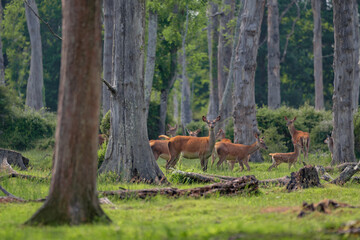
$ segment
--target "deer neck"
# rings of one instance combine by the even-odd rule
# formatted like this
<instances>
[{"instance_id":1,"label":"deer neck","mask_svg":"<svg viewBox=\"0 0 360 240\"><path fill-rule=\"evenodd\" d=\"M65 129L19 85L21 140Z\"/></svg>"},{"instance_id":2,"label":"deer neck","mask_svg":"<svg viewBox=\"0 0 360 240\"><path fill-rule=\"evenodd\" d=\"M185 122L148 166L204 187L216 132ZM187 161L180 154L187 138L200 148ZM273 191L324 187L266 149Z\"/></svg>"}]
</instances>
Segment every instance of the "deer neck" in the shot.
<instances>
[{"instance_id":1,"label":"deer neck","mask_svg":"<svg viewBox=\"0 0 360 240\"><path fill-rule=\"evenodd\" d=\"M209 128L209 148L211 152L214 147L216 141L214 129Z\"/></svg>"},{"instance_id":2,"label":"deer neck","mask_svg":"<svg viewBox=\"0 0 360 240\"><path fill-rule=\"evenodd\" d=\"M260 147L258 144L257 140L256 142L250 145L249 152L248 154L250 155L251 154L258 150Z\"/></svg>"},{"instance_id":3,"label":"deer neck","mask_svg":"<svg viewBox=\"0 0 360 240\"><path fill-rule=\"evenodd\" d=\"M293 135L294 137L294 133L295 134L297 130L296 130L294 125L293 124L289 126L288 127L289 131L292 137Z\"/></svg>"}]
</instances>

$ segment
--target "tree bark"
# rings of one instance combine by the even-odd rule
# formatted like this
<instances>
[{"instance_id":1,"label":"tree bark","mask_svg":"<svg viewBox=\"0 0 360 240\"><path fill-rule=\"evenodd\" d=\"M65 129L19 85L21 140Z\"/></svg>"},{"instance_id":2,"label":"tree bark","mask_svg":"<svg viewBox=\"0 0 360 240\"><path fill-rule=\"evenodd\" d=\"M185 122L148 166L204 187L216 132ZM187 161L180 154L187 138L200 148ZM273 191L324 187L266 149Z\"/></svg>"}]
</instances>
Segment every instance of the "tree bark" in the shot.
<instances>
[{"instance_id":1,"label":"tree bark","mask_svg":"<svg viewBox=\"0 0 360 240\"><path fill-rule=\"evenodd\" d=\"M268 107L271 109L275 109L279 108L281 103L280 84L280 45L279 22L279 17L278 0L267 0L268 14L268 29L267 41L268 53L268 69L267 73L268 77Z\"/></svg>"},{"instance_id":2,"label":"tree bark","mask_svg":"<svg viewBox=\"0 0 360 240\"><path fill-rule=\"evenodd\" d=\"M3 49L1 37L1 32L0 35L0 86L3 85L5 85L5 78L4 74L5 70L4 64ZM0 25L2 25L3 11L2 3L0 1Z\"/></svg>"},{"instance_id":3,"label":"tree bark","mask_svg":"<svg viewBox=\"0 0 360 240\"><path fill-rule=\"evenodd\" d=\"M44 204L25 224L30 225L57 225L62 224L75 225L100 221L109 222L110 220L100 207L96 189L97 159L97 149L101 86L100 82L101 62L101 27L100 20L101 0L92 1L80 0L75 1L69 0L62 0L63 32L60 85L59 96L58 121L56 132L55 162L49 194Z\"/></svg>"},{"instance_id":4,"label":"tree bark","mask_svg":"<svg viewBox=\"0 0 360 240\"><path fill-rule=\"evenodd\" d=\"M148 37L147 56L146 60L145 77L145 100L146 114L146 118L148 115L150 101L152 85L153 81L155 65L156 50L157 30L157 14L154 10L150 9L149 11L148 32Z\"/></svg>"},{"instance_id":5,"label":"tree bark","mask_svg":"<svg viewBox=\"0 0 360 240\"><path fill-rule=\"evenodd\" d=\"M123 0L115 2L114 56L113 54L114 72L113 85L116 91L111 98L111 126L110 138L105 158L99 170L100 173L109 172L114 172L120 176L122 181L142 181L150 183L159 183L163 180L166 181L164 176L157 164L150 148L148 141L146 118L146 111L144 97L144 50L145 4L145 0L134 0L132 1Z\"/></svg>"},{"instance_id":6,"label":"tree bark","mask_svg":"<svg viewBox=\"0 0 360 240\"><path fill-rule=\"evenodd\" d=\"M358 111L359 99L359 92L360 78L359 59L359 22L358 5L357 1L353 1L354 7L353 5L354 22L353 20L354 26L354 33L355 31L354 38L354 43L356 51L355 53L355 57L354 61L359 64L355 64L355 70L354 75L355 73L354 79L353 98L353 111L356 112Z\"/></svg>"},{"instance_id":7,"label":"tree bark","mask_svg":"<svg viewBox=\"0 0 360 240\"><path fill-rule=\"evenodd\" d=\"M38 110L44 107L43 98L43 73L42 52L42 48L40 30L40 24L39 20L32 11L28 5L25 3L25 12L27 21L27 25L30 37L31 49L31 57L29 78L28 78L26 94L26 105L33 109ZM34 12L39 13L36 5L35 0L27 0L28 3L34 11Z\"/></svg>"},{"instance_id":8,"label":"tree bark","mask_svg":"<svg viewBox=\"0 0 360 240\"><path fill-rule=\"evenodd\" d=\"M218 90L216 61L217 53L216 49L218 38L218 23L217 16L212 16L218 11L218 6L212 1L209 2L208 17L208 30L207 34L208 42L209 69L210 89L208 112L207 118L211 119L215 119L218 115L219 105L219 99Z\"/></svg>"},{"instance_id":9,"label":"tree bark","mask_svg":"<svg viewBox=\"0 0 360 240\"><path fill-rule=\"evenodd\" d=\"M322 38L321 15L321 1L317 0L311 0L313 16L314 25L313 34L313 42L314 64L314 68L315 90L315 110L324 110L324 105L323 82L323 78L322 49Z\"/></svg>"},{"instance_id":10,"label":"tree bark","mask_svg":"<svg viewBox=\"0 0 360 240\"><path fill-rule=\"evenodd\" d=\"M190 88L186 70L186 39L188 28L188 20L189 22L188 15L188 8L187 6L186 17L185 28L182 41L182 48L183 52L182 57L182 80L181 111L181 123L184 128L185 126L191 122L192 118L191 104L190 97Z\"/></svg>"},{"instance_id":11,"label":"tree bark","mask_svg":"<svg viewBox=\"0 0 360 240\"><path fill-rule=\"evenodd\" d=\"M103 61L103 77L106 81L110 82L112 78L112 70L113 66L112 62L113 44L114 19L114 0L103 0L104 14L104 38ZM110 93L108 88L104 83L102 86L102 100L103 116L110 110Z\"/></svg>"},{"instance_id":12,"label":"tree bark","mask_svg":"<svg viewBox=\"0 0 360 240\"><path fill-rule=\"evenodd\" d=\"M355 44L354 39L355 30L354 29L354 16L353 12L354 0L333 0L334 30L335 47L334 48L334 82L333 105L333 126L334 150L331 165L338 164L345 162L354 162L356 158L354 154L354 135L353 112L353 91L355 79L356 65L359 63L355 61L359 50Z\"/></svg>"},{"instance_id":13,"label":"tree bark","mask_svg":"<svg viewBox=\"0 0 360 240\"><path fill-rule=\"evenodd\" d=\"M235 86L234 90L237 94L233 97L234 107L233 115L234 119L234 143L251 144L256 140L253 133L258 132L256 117L255 92L255 80L256 60L258 49L258 43L260 34L260 30L265 4L265 0L245 0L243 18L240 29L240 35L235 58ZM259 151L258 151L251 155L251 161L259 162L263 160Z\"/></svg>"}]
</instances>

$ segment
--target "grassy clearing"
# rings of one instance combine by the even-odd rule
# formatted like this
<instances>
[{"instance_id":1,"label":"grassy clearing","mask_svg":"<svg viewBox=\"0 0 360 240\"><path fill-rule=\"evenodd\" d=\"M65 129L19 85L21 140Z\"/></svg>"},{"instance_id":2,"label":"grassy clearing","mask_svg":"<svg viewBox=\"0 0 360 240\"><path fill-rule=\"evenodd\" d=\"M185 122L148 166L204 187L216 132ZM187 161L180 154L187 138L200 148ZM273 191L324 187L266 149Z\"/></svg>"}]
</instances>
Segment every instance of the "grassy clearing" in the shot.
<instances>
[{"instance_id":1,"label":"grassy clearing","mask_svg":"<svg viewBox=\"0 0 360 240\"><path fill-rule=\"evenodd\" d=\"M300 219L296 217L303 202L314 203L327 198L354 205L359 205L360 199L360 185L350 183L343 187L325 184L323 188L308 189L290 193L279 187L261 188L259 194L227 197L215 195L211 197L196 199L183 197L175 199L160 196L144 200L131 199L127 200L110 199L115 206L103 205L104 210L114 222L110 225L88 225L77 227L60 226L56 227L26 227L22 225L41 205L41 203L13 204L0 204L0 239L149 239L235 239L239 238L252 239L341 239L345 237L334 234L330 230L337 228L347 221L360 219L360 209L349 209L345 208L334 210L330 214L312 213ZM3 187L15 195L27 199L43 198L47 195L50 181L33 181L18 179L7 179L1 183ZM237 166L232 173L224 167L223 169L210 168L208 173L235 176L254 175L259 179L264 179L280 177L291 174L286 165L280 165L278 169L268 172L269 162L258 164L250 164L252 171L240 173ZM130 184L114 182L112 175L103 175L98 177L98 190L115 190L120 188L135 189L158 187L153 185L139 184ZM33 167L30 171L22 173L40 176L46 176L49 172L48 164L46 159L34 161L34 158L44 156L44 152L28 152L24 154L31 159ZM183 159L177 168L186 171L201 172L199 161ZM327 154L311 154L309 163L326 165L331 160ZM173 179L172 187L185 188L199 186L203 184L183 184ZM159 164L164 172L165 160L159 160ZM170 179L170 174L166 175Z\"/></svg>"}]
</instances>

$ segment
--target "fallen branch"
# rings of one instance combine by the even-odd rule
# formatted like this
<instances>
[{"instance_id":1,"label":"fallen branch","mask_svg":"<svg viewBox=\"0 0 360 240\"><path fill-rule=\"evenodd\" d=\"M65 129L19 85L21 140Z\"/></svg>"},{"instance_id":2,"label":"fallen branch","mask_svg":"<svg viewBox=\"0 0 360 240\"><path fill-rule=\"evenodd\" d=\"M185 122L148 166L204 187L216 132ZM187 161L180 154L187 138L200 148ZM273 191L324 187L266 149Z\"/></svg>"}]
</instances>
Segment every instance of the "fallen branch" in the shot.
<instances>
[{"instance_id":1,"label":"fallen branch","mask_svg":"<svg viewBox=\"0 0 360 240\"><path fill-rule=\"evenodd\" d=\"M20 201L24 201L24 200L13 195L7 191L0 185L0 190L7 196L15 199Z\"/></svg>"},{"instance_id":2,"label":"fallen branch","mask_svg":"<svg viewBox=\"0 0 360 240\"><path fill-rule=\"evenodd\" d=\"M183 177L188 178L194 181L201 183L209 183L224 182L228 181L213 175L214 176L200 174L198 173L186 172L179 170L174 170L172 173L172 174L177 175L179 175ZM233 178L232 180L234 180Z\"/></svg>"},{"instance_id":3,"label":"fallen branch","mask_svg":"<svg viewBox=\"0 0 360 240\"><path fill-rule=\"evenodd\" d=\"M291 178L289 176L285 176L283 177L274 179L270 179L264 180L259 181L260 185L264 185L266 186L270 185L283 186L287 185L290 181Z\"/></svg>"},{"instance_id":4,"label":"fallen branch","mask_svg":"<svg viewBox=\"0 0 360 240\"><path fill-rule=\"evenodd\" d=\"M316 204L310 203L312 204L309 204L305 202L303 204L302 209L298 215L299 219L300 217L304 217L307 214L315 211L323 213L328 214L333 210L341 207L342 208L346 207L347 208L358 208L360 207L350 205L345 203L340 203L333 200L325 199Z\"/></svg>"},{"instance_id":5,"label":"fallen branch","mask_svg":"<svg viewBox=\"0 0 360 240\"><path fill-rule=\"evenodd\" d=\"M116 89L112 86L111 85L109 82L102 78L101 77L101 81L107 86L109 91L113 94L117 93L116 92Z\"/></svg>"},{"instance_id":6,"label":"fallen branch","mask_svg":"<svg viewBox=\"0 0 360 240\"><path fill-rule=\"evenodd\" d=\"M343 185L344 184L351 179L352 176L360 170L360 160L355 166L349 165L341 172L338 178L334 179L331 183L339 185Z\"/></svg>"},{"instance_id":7,"label":"fallen branch","mask_svg":"<svg viewBox=\"0 0 360 240\"><path fill-rule=\"evenodd\" d=\"M197 197L206 196L210 194L218 193L221 195L232 195L245 192L247 193L258 192L258 181L255 177L251 175L252 176L244 176L236 179L232 181L228 181L220 183L217 183L206 186L194 188L187 189L167 188L160 188L137 190L125 190L111 191L107 191L99 192L105 196L116 196L122 199L135 198L139 198L144 199L148 197L152 197L158 195L163 195L171 197L187 196L192 197Z\"/></svg>"},{"instance_id":8,"label":"fallen branch","mask_svg":"<svg viewBox=\"0 0 360 240\"><path fill-rule=\"evenodd\" d=\"M31 180L42 180L40 181L48 180L48 178L33 176L29 175L25 175L16 173L11 173L6 175L0 176L0 181L1 181L8 178L19 178Z\"/></svg>"}]
</instances>

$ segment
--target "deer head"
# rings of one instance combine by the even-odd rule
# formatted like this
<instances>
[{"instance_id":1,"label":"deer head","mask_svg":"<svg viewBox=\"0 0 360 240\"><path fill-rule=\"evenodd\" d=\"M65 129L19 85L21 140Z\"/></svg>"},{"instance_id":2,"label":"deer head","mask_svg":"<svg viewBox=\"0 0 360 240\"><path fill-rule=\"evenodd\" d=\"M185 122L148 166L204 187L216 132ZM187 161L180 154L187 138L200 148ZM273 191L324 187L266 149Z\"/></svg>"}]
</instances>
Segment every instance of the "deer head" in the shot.
<instances>
[{"instance_id":1,"label":"deer head","mask_svg":"<svg viewBox=\"0 0 360 240\"><path fill-rule=\"evenodd\" d=\"M197 136L201 131L201 129L196 129L198 130L193 131L186 129L190 137L191 136L197 137Z\"/></svg>"},{"instance_id":2,"label":"deer head","mask_svg":"<svg viewBox=\"0 0 360 240\"><path fill-rule=\"evenodd\" d=\"M169 124L166 125L169 127L168 131L166 131L166 134L171 136L172 137L176 135L177 127L178 127L177 124L173 127Z\"/></svg>"},{"instance_id":3,"label":"deer head","mask_svg":"<svg viewBox=\"0 0 360 240\"><path fill-rule=\"evenodd\" d=\"M268 149L268 148L265 143L264 141L264 137L260 138L259 137L257 133L254 134L254 135L257 141L257 146L259 146L261 148L266 149L264 150Z\"/></svg>"},{"instance_id":4,"label":"deer head","mask_svg":"<svg viewBox=\"0 0 360 240\"><path fill-rule=\"evenodd\" d=\"M210 129L214 129L215 125L215 123L219 121L221 118L221 116L219 116L214 120L207 120L207 119L204 115L202 118L203 121L207 123L207 124Z\"/></svg>"},{"instance_id":5,"label":"deer head","mask_svg":"<svg viewBox=\"0 0 360 240\"><path fill-rule=\"evenodd\" d=\"M296 118L295 116L293 120L289 120L285 115L284 119L287 121L286 126L289 126L293 124L296 119Z\"/></svg>"},{"instance_id":6,"label":"deer head","mask_svg":"<svg viewBox=\"0 0 360 240\"><path fill-rule=\"evenodd\" d=\"M215 140L221 140L226 137L224 131L221 129L219 129L218 133L217 133L215 138L217 139Z\"/></svg>"}]
</instances>

